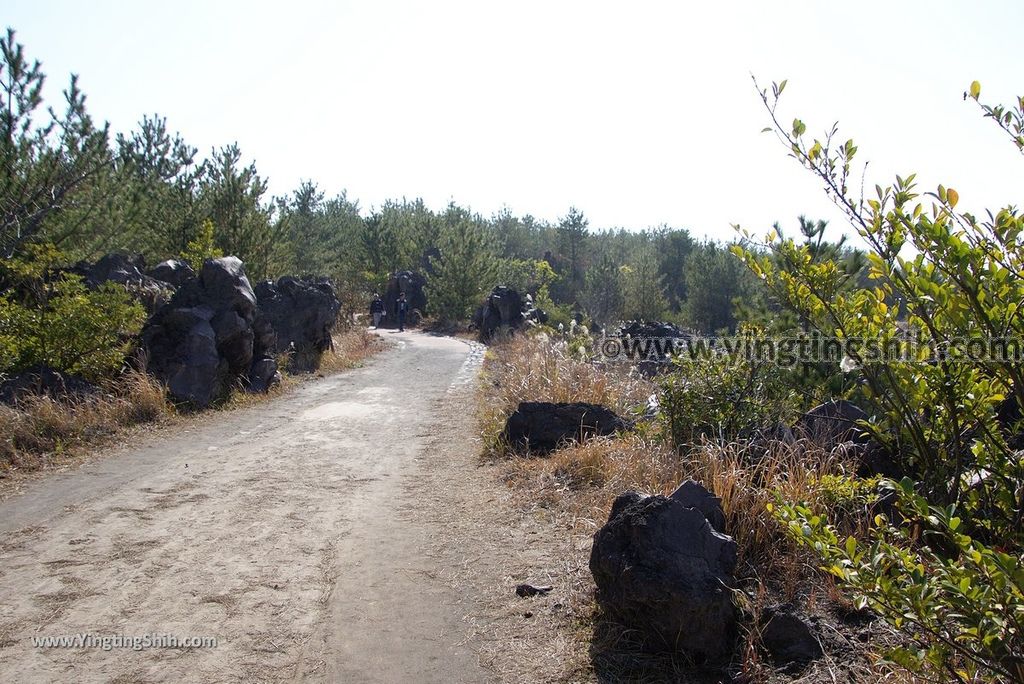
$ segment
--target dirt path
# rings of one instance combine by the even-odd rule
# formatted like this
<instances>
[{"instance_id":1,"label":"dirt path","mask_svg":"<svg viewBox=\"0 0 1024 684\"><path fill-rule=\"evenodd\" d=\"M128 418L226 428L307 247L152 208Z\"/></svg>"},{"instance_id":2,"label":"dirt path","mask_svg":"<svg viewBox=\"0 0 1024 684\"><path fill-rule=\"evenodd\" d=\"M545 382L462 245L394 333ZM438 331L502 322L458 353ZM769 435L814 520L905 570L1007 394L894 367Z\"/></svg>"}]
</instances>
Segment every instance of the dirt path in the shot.
<instances>
[{"instance_id":1,"label":"dirt path","mask_svg":"<svg viewBox=\"0 0 1024 684\"><path fill-rule=\"evenodd\" d=\"M470 387L482 352L461 341L412 333L384 335L398 344L359 369L302 385L284 397L213 420L34 483L0 506L0 681L212 682L216 681L447 682L491 681L493 674L479 664L479 629L473 627L478 593L453 585L461 567L480 561L478 573L505 582L445 516L467 499L477 447L466 422L473 409ZM38 648L32 638L79 635L216 637L216 648Z\"/></svg>"}]
</instances>

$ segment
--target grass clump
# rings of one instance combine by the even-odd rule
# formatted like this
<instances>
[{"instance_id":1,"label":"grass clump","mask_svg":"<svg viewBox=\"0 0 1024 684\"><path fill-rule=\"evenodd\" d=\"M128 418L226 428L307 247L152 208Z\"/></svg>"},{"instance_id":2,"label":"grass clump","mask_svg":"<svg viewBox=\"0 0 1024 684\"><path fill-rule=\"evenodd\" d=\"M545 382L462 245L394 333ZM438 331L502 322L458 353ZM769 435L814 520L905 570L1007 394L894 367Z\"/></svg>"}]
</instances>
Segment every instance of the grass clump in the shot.
<instances>
[{"instance_id":1,"label":"grass clump","mask_svg":"<svg viewBox=\"0 0 1024 684\"><path fill-rule=\"evenodd\" d=\"M585 402L604 405L624 417L644 406L656 387L648 380L631 374L626 366L603 366L592 362L564 342L543 334L510 336L491 346L485 358L485 377L479 417L488 454L495 458L507 455L508 445L502 443L500 436L506 420L522 401Z\"/></svg>"},{"instance_id":2,"label":"grass clump","mask_svg":"<svg viewBox=\"0 0 1024 684\"><path fill-rule=\"evenodd\" d=\"M165 388L151 376L139 371L129 371L116 380L109 381L94 395L89 396L56 398L44 395L29 395L10 405L0 404L0 470L34 470L46 467L55 459L80 446L99 443L125 428L160 421L174 414L175 410L166 395Z\"/></svg>"}]
</instances>

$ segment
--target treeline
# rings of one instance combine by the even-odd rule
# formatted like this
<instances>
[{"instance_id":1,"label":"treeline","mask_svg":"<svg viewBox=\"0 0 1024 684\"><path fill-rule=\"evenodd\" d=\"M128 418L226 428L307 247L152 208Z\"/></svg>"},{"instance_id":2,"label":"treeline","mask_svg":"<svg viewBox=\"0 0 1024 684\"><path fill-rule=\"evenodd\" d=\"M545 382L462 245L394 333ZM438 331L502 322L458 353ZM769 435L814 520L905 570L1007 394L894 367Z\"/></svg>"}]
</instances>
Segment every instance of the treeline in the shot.
<instances>
[{"instance_id":1,"label":"treeline","mask_svg":"<svg viewBox=\"0 0 1024 684\"><path fill-rule=\"evenodd\" d=\"M289 274L329 275L338 285L346 307L359 307L398 270L417 270L428 275L429 316L451 321L465 320L494 284L508 284L534 296L556 324L574 318L608 326L621 319L665 319L705 332L735 328L739 319L762 314L769 308L759 281L722 244L696 239L687 230L665 226L636 231L623 228L592 230L584 213L572 207L554 223L504 209L488 218L454 202L435 211L419 199L389 201L366 212L343 191L331 197L313 182L305 182L285 198L269 196L267 180L234 143L214 150L204 158L158 116L145 116L133 132L115 135L94 121L73 75L61 108L46 107L41 95L45 76L38 61L30 61L10 30L2 41L4 102L0 116L0 244L7 259L26 254L30 245L53 244L68 261L91 260L115 250L142 254L150 264L175 256L193 260L219 253L240 256L253 280ZM815 224L802 220L800 227L809 240L821 240Z\"/></svg>"}]
</instances>

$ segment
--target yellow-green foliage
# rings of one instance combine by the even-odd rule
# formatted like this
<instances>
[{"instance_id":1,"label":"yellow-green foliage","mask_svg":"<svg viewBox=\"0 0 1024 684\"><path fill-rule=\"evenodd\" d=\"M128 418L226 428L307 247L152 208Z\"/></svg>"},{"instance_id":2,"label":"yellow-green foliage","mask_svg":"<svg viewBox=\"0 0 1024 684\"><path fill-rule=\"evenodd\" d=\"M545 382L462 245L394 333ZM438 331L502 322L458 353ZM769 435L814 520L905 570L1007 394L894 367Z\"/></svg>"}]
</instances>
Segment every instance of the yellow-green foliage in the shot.
<instances>
[{"instance_id":1,"label":"yellow-green foliage","mask_svg":"<svg viewBox=\"0 0 1024 684\"><path fill-rule=\"evenodd\" d=\"M873 340L902 351L902 358L880 358L849 351L874 416L867 426L876 439L890 446L911 478L882 484L892 489L893 521L879 514L866 534L842 537L832 513L805 501L779 495L776 512L796 539L818 553L831 573L864 604L879 612L909 639L888 655L893 661L933 681L1024 681L1024 457L1009 445L995 412L1001 401L1011 397L1024 407L1024 371L1019 362L964 353L957 340L991 338L1024 339L1024 322L1018 312L1024 297L1024 249L1018 236L1024 231L1024 219L1013 206L987 213L985 222L959 209L957 191L939 185L925 206L915 187L914 175L898 177L892 187L876 186L874 197L863 200L848 190L848 179L860 177L850 167L857 149L852 140L840 143L834 127L822 140L806 141L804 122L782 125L775 112L785 81L762 93L777 135L794 157L819 177L869 247L871 286L849 289L845 272L832 260L815 260L808 248L770 233L763 250L737 249L737 254L808 324L825 335ZM1012 108L982 107L1017 143L1024 127L1024 100ZM856 493L833 487L833 494L845 498ZM968 95L976 101L981 87L974 83Z\"/></svg>"},{"instance_id":2,"label":"yellow-green foliage","mask_svg":"<svg viewBox=\"0 0 1024 684\"><path fill-rule=\"evenodd\" d=\"M203 263L206 259L223 257L223 252L215 244L215 230L213 222L207 218L201 225L195 237L188 242L181 254L181 259L187 263L197 272L201 269Z\"/></svg>"},{"instance_id":3,"label":"yellow-green foliage","mask_svg":"<svg viewBox=\"0 0 1024 684\"><path fill-rule=\"evenodd\" d=\"M825 474L814 480L811 485L816 492L822 504L830 511L838 511L847 513L864 508L878 499L877 489L879 481L878 477L860 478L838 474Z\"/></svg>"}]
</instances>

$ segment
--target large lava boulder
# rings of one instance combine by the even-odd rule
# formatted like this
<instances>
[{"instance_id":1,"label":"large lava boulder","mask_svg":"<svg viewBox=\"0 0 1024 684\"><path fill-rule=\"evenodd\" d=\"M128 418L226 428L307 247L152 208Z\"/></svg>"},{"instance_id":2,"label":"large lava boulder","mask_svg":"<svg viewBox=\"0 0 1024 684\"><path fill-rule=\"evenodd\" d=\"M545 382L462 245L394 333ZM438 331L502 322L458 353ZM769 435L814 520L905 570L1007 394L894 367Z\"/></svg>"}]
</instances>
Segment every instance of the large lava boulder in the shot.
<instances>
[{"instance_id":1,"label":"large lava boulder","mask_svg":"<svg viewBox=\"0 0 1024 684\"><path fill-rule=\"evenodd\" d=\"M687 332L672 323L659 321L632 320L622 324L618 331L618 336L636 339L643 338L677 339L690 336Z\"/></svg>"},{"instance_id":2,"label":"large lava boulder","mask_svg":"<svg viewBox=\"0 0 1024 684\"><path fill-rule=\"evenodd\" d=\"M94 264L83 261L76 264L70 271L81 276L85 285L91 289L95 290L105 283L111 282L121 285L145 306L150 315L170 300L176 286L168 282L151 276L145 273L145 261L141 255L131 255L120 253L112 253L102 257Z\"/></svg>"},{"instance_id":3,"label":"large lava boulder","mask_svg":"<svg viewBox=\"0 0 1024 684\"><path fill-rule=\"evenodd\" d=\"M630 428L629 422L619 417L614 411L602 406L583 402L567 403L535 402L520 402L516 411L507 418L502 437L515 448L523 448L534 453L547 453L567 443L583 441L594 436L605 436Z\"/></svg>"},{"instance_id":4,"label":"large lava boulder","mask_svg":"<svg viewBox=\"0 0 1024 684\"><path fill-rule=\"evenodd\" d=\"M628 492L615 499L608 521L595 535L589 565L596 584L598 601L608 615L641 635L646 649L652 651L683 652L698 661L716 663L728 660L733 651L736 637L737 613L732 601L733 574L737 558L737 546L731 538L716 531L701 512L672 498L663 496L644 496L635 492Z\"/></svg>"},{"instance_id":5,"label":"large lava boulder","mask_svg":"<svg viewBox=\"0 0 1024 684\"><path fill-rule=\"evenodd\" d=\"M153 279L167 283L175 288L179 288L186 283L196 278L196 274L189 264L179 260L169 259L158 264L147 272L146 275Z\"/></svg>"},{"instance_id":6,"label":"large lava boulder","mask_svg":"<svg viewBox=\"0 0 1024 684\"><path fill-rule=\"evenodd\" d=\"M300 279L292 277L282 277L277 282L267 281L259 283L255 289L258 307L257 326L261 334L266 335L268 326L273 335L273 342L266 348L277 353L289 353L290 370L301 371L315 370L319 365L321 354L332 347L331 333L341 308L333 283L328 279ZM264 347L270 341L268 337L260 346Z\"/></svg>"},{"instance_id":7,"label":"large lava boulder","mask_svg":"<svg viewBox=\"0 0 1024 684\"><path fill-rule=\"evenodd\" d=\"M621 349L626 352L627 358L636 364L636 369L645 377L653 377L670 369L671 354L684 351L686 340L693 338L692 334L669 322L657 321L632 320L624 323L614 335L622 339Z\"/></svg>"},{"instance_id":8,"label":"large lava boulder","mask_svg":"<svg viewBox=\"0 0 1024 684\"><path fill-rule=\"evenodd\" d=\"M478 331L480 340L484 342L490 341L498 330L512 331L520 328L526 320L524 313L525 302L516 289L505 286L496 286L473 315L473 326Z\"/></svg>"},{"instance_id":9,"label":"large lava boulder","mask_svg":"<svg viewBox=\"0 0 1024 684\"><path fill-rule=\"evenodd\" d=\"M146 369L167 385L170 395L177 400L189 402L199 407L205 407L226 393L230 381L227 364L218 353L216 335L210 322L216 312L208 306L174 306L173 301L148 322L142 333L142 340L148 356Z\"/></svg>"},{"instance_id":10,"label":"large lava boulder","mask_svg":"<svg viewBox=\"0 0 1024 684\"><path fill-rule=\"evenodd\" d=\"M864 431L859 423L868 419L868 415L853 403L845 400L831 400L813 408L802 416L793 427L791 433L793 437L805 439L828 451L844 447L857 461L856 474L862 478L877 475L898 479L906 474L899 455Z\"/></svg>"},{"instance_id":11,"label":"large lava boulder","mask_svg":"<svg viewBox=\"0 0 1024 684\"><path fill-rule=\"evenodd\" d=\"M668 496L689 508L694 508L702 513L714 530L724 534L725 530L726 520L721 503L721 499L697 482L691 479L683 482Z\"/></svg>"},{"instance_id":12,"label":"large lava boulder","mask_svg":"<svg viewBox=\"0 0 1024 684\"><path fill-rule=\"evenodd\" d=\"M846 442L853 442L857 444L866 444L871 440L858 425L859 421L867 420L868 416L863 410L847 400L831 400L813 408L802 416L793 427L793 433L797 436L811 440L827 449L831 449Z\"/></svg>"},{"instance_id":13,"label":"large lava boulder","mask_svg":"<svg viewBox=\"0 0 1024 684\"><path fill-rule=\"evenodd\" d=\"M165 383L173 397L201 408L224 396L235 386L250 387L250 375L257 366L260 374L266 375L266 357L254 355L256 298L239 259L230 257L206 260L197 278L186 282L174 295L169 303L160 309L148 322L142 333L142 344L148 355L148 370Z\"/></svg>"},{"instance_id":14,"label":"large lava boulder","mask_svg":"<svg viewBox=\"0 0 1024 684\"><path fill-rule=\"evenodd\" d=\"M413 271L401 271L392 275L387 285L383 299L385 304L386 317L380 322L383 327L397 327L398 323L397 314L397 303L400 295L404 293L408 304L408 312L406 318L406 325L417 325L427 306L427 300L425 291L426 279L423 274Z\"/></svg>"}]
</instances>

